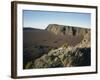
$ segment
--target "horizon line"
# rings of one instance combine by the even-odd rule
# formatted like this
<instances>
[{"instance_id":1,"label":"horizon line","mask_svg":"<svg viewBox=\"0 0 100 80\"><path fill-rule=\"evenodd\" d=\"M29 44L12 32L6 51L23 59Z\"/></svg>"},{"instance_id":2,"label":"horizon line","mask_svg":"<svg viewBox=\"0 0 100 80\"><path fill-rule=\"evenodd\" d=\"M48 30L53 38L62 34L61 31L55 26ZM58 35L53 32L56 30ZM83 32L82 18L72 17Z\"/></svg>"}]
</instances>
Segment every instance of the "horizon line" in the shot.
<instances>
[{"instance_id":1,"label":"horizon line","mask_svg":"<svg viewBox=\"0 0 100 80\"><path fill-rule=\"evenodd\" d=\"M48 25L45 29L50 25L56 25L69 27L74 27L79 28L83 28L92 29L89 27L77 26L69 25L57 24L48 24ZM41 28L34 28L32 25L31 27L23 26L23 28L28 28L39 29L43 29Z\"/></svg>"}]
</instances>

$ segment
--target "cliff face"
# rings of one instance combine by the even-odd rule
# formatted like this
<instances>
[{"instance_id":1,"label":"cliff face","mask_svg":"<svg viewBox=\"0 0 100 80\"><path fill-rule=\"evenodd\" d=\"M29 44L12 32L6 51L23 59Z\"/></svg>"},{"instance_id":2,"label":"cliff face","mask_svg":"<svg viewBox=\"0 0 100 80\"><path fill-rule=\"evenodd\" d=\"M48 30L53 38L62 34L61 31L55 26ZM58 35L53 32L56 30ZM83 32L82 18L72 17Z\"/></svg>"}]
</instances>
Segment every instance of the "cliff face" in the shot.
<instances>
[{"instance_id":1,"label":"cliff face","mask_svg":"<svg viewBox=\"0 0 100 80\"><path fill-rule=\"evenodd\" d=\"M80 35L84 35L89 32L90 32L90 29L82 28L70 26L67 26L55 24L49 24L46 29L46 30L51 32L57 35L59 34L63 35L67 35L65 34L73 36Z\"/></svg>"},{"instance_id":2,"label":"cliff face","mask_svg":"<svg viewBox=\"0 0 100 80\"><path fill-rule=\"evenodd\" d=\"M24 37L25 41L24 42L28 44L30 43L32 45L30 46L25 45L24 52L24 58L25 64L24 62L25 69L36 68L50 68L63 67L80 66L90 66L91 64L91 30L86 28L82 28L70 26L67 26L55 24L49 24L45 30L41 30L33 29L35 30L26 29L24 33ZM25 40L28 39L29 41ZM32 44L33 43L35 44Z\"/></svg>"}]
</instances>

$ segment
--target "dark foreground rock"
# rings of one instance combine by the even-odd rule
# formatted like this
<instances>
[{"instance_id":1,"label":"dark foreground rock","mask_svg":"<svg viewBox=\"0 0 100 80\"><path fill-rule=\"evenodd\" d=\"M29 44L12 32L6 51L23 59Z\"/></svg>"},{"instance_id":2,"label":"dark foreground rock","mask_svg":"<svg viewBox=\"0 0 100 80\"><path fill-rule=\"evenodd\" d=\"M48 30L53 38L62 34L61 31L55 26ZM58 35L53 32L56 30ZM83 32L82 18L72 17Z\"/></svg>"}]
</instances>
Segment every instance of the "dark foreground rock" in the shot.
<instances>
[{"instance_id":1,"label":"dark foreground rock","mask_svg":"<svg viewBox=\"0 0 100 80\"><path fill-rule=\"evenodd\" d=\"M42 56L42 57L35 60L34 65L31 66L34 68L50 68L54 67L52 68L57 67L64 67L79 66L89 66L91 62L90 60L91 60L90 56L91 50L89 46L89 48L83 47L85 48L69 48L69 51L68 49L60 48L59 49L50 51L49 53Z\"/></svg>"}]
</instances>

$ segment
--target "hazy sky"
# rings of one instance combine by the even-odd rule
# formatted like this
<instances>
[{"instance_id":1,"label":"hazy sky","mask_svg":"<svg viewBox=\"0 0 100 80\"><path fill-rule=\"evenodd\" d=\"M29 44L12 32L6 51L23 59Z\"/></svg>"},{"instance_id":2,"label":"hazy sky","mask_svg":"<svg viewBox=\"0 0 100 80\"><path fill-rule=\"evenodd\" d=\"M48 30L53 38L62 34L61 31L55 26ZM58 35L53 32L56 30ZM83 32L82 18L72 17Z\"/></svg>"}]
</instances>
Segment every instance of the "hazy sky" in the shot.
<instances>
[{"instance_id":1,"label":"hazy sky","mask_svg":"<svg viewBox=\"0 0 100 80\"><path fill-rule=\"evenodd\" d=\"M35 11L27 10L23 10L23 27L31 27L35 28L44 29L49 25L47 24L56 24L67 25L81 27L85 27L90 28L91 26L91 14L89 13L81 13L67 12L60 12L46 11Z\"/></svg>"}]
</instances>

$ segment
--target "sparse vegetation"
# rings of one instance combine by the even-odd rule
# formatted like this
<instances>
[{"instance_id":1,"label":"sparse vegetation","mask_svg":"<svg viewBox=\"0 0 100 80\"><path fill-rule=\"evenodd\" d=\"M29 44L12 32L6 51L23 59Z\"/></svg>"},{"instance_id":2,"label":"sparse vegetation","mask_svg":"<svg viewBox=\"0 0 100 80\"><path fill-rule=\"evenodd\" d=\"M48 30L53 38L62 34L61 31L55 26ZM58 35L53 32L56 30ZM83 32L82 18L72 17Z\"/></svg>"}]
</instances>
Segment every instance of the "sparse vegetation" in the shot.
<instances>
[{"instance_id":1,"label":"sparse vegetation","mask_svg":"<svg viewBox=\"0 0 100 80\"><path fill-rule=\"evenodd\" d=\"M25 67L25 69L33 68L32 67L33 63L31 62L33 61L31 61L27 63Z\"/></svg>"},{"instance_id":2,"label":"sparse vegetation","mask_svg":"<svg viewBox=\"0 0 100 80\"><path fill-rule=\"evenodd\" d=\"M67 48L69 46L67 42L62 45L63 48Z\"/></svg>"}]
</instances>

